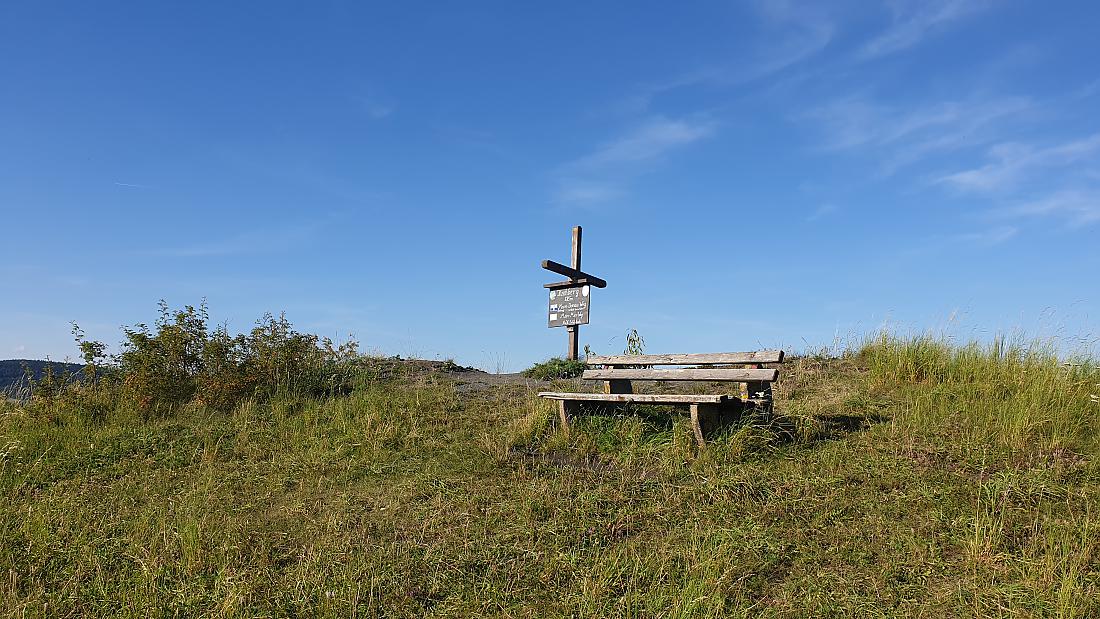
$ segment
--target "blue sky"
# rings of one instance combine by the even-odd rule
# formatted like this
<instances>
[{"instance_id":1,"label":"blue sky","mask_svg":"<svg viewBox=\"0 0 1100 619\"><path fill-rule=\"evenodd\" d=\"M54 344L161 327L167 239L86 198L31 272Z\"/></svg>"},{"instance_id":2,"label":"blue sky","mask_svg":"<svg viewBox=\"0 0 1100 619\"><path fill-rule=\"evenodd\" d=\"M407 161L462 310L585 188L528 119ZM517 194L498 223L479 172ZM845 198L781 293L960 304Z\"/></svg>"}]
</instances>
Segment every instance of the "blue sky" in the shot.
<instances>
[{"instance_id":1,"label":"blue sky","mask_svg":"<svg viewBox=\"0 0 1100 619\"><path fill-rule=\"evenodd\" d=\"M620 352L627 329L638 328L651 352L703 352L765 347L812 348L881 328L946 330L965 338L1020 331L1077 345L1100 333L1100 45L1098 4L940 0L916 2L482 3L4 3L0 20L0 358L75 357L67 323L76 320L92 337L116 344L121 325L153 320L158 298L178 306L207 298L214 320L243 331L265 311L285 311L298 328L340 338L353 333L367 351L454 359L489 369L518 369L564 350L565 332L546 328L543 258L568 262L570 226L585 226L584 267L610 283L593 294L592 323L581 338L597 352Z\"/></svg>"}]
</instances>

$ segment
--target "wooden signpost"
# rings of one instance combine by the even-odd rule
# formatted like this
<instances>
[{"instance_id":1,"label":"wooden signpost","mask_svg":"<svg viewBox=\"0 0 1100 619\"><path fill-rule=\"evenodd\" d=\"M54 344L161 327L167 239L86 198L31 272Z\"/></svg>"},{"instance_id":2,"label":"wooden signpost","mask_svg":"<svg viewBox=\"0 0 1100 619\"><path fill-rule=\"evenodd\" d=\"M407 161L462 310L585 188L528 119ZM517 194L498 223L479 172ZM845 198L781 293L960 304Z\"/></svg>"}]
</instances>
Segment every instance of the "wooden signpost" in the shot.
<instances>
[{"instance_id":1,"label":"wooden signpost","mask_svg":"<svg viewBox=\"0 0 1100 619\"><path fill-rule=\"evenodd\" d=\"M541 264L542 268L566 276L568 280L543 285L549 290L548 327L565 326L568 332L568 360L578 360L579 325L589 323L590 291L592 287L603 288L607 285L604 280L581 271L581 254L582 228L578 225L572 229L572 246L571 267L545 259Z\"/></svg>"},{"instance_id":2,"label":"wooden signpost","mask_svg":"<svg viewBox=\"0 0 1100 619\"><path fill-rule=\"evenodd\" d=\"M768 350L747 352L670 354L658 355L630 354L601 356L593 354L587 356L581 376L583 380L604 382L604 393L580 392L540 392L538 396L557 401L561 428L568 433L571 419L589 409L605 410L622 404L637 403L685 406L690 410L692 428L699 447L705 447L707 436L751 410L766 415L772 415L772 383L778 379L778 370L762 365L782 363L784 351ZM548 260L541 261L542 268L566 276L567 280L543 285L549 290L548 327L566 327L568 331L568 360L578 360L579 326L589 323L591 289L607 287L604 280L581 270L581 226L572 229L572 258L571 267ZM633 381L682 381L688 384L721 382L742 384L739 395L730 385L720 393L700 392L700 388L678 389L671 393L634 392ZM653 369L660 365L682 367ZM736 367L744 364L751 364L748 368Z\"/></svg>"}]
</instances>

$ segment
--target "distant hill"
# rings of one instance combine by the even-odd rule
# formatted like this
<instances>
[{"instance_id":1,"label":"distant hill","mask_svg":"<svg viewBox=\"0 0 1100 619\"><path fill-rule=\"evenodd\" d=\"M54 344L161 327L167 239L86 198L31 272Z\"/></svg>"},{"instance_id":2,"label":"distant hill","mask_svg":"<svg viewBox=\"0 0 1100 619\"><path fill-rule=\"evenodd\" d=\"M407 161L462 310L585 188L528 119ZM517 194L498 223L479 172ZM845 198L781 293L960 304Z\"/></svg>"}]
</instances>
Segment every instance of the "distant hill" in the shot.
<instances>
[{"instance_id":1,"label":"distant hill","mask_svg":"<svg viewBox=\"0 0 1100 619\"><path fill-rule=\"evenodd\" d=\"M24 365L30 368L36 380L41 378L47 366L52 366L54 372L59 374L66 371L75 372L79 371L83 368L82 364L67 363L38 360L0 360L0 394L9 393L11 389L18 387L24 382Z\"/></svg>"}]
</instances>

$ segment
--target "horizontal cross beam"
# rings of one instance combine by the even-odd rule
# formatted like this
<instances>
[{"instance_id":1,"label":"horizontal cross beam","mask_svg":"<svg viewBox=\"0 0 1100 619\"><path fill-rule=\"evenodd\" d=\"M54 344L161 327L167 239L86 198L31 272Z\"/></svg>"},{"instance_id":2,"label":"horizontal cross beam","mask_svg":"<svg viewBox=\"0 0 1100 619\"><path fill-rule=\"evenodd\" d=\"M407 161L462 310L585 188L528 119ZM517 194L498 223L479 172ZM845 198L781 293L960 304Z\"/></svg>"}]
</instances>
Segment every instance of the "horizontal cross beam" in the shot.
<instances>
[{"instance_id":1,"label":"horizontal cross beam","mask_svg":"<svg viewBox=\"0 0 1100 619\"><path fill-rule=\"evenodd\" d=\"M543 287L552 290L567 288L571 288L584 285L595 286L595 285L589 278L581 278L576 280L569 280L544 284Z\"/></svg>"},{"instance_id":2,"label":"horizontal cross beam","mask_svg":"<svg viewBox=\"0 0 1100 619\"><path fill-rule=\"evenodd\" d=\"M543 260L541 264L542 268L568 277L572 280L585 280L588 285L598 288L605 288L607 284L605 280L550 260Z\"/></svg>"}]
</instances>

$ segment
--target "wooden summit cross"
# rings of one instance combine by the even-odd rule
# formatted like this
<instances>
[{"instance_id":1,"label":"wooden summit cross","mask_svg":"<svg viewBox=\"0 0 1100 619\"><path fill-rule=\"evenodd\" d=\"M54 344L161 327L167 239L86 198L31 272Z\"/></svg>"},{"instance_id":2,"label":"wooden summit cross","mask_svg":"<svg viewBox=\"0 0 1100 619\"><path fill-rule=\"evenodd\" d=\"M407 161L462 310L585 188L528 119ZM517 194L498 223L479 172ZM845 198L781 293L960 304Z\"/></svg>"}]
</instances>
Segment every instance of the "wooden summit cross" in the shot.
<instances>
[{"instance_id":1,"label":"wooden summit cross","mask_svg":"<svg viewBox=\"0 0 1100 619\"><path fill-rule=\"evenodd\" d=\"M566 326L568 333L568 360L578 360L579 325L589 323L590 287L605 288L607 281L581 271L581 256L582 228L578 225L572 229L572 244L571 267L549 260L543 260L540 267L570 278L566 281L550 283L544 285L549 291L548 327Z\"/></svg>"}]
</instances>

